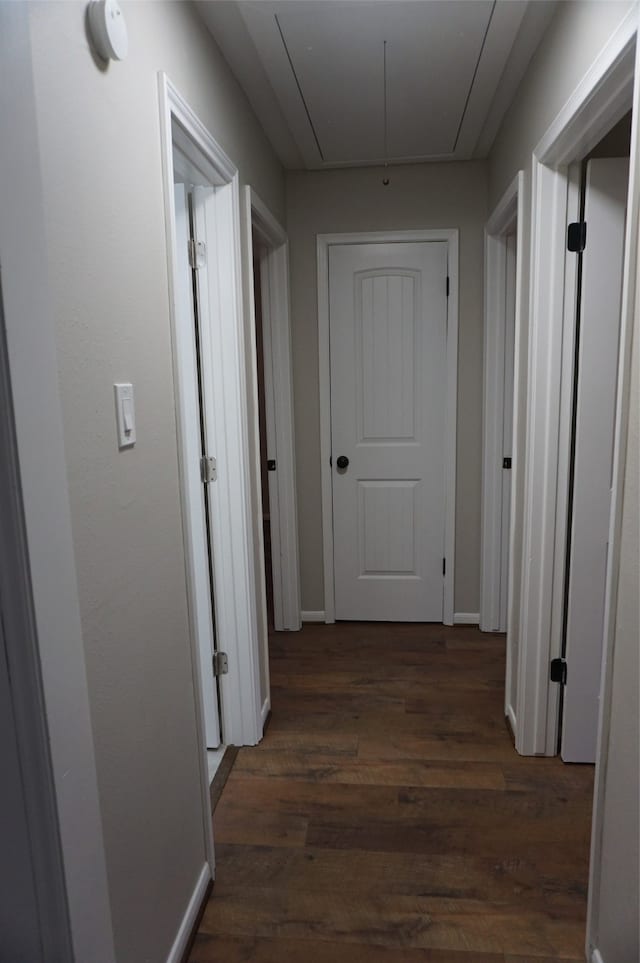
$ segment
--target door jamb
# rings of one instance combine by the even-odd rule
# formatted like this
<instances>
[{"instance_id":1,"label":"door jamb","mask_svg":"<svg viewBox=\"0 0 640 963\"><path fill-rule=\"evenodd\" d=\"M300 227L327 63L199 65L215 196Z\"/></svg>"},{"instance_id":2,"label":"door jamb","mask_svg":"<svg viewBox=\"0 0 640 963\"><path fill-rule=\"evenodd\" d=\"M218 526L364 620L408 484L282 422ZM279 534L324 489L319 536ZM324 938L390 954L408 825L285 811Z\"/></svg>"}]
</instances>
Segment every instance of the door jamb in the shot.
<instances>
[{"instance_id":1,"label":"door jamb","mask_svg":"<svg viewBox=\"0 0 640 963\"><path fill-rule=\"evenodd\" d=\"M301 611L295 461L293 403L293 375L289 288L289 248L287 233L254 190L248 185L244 190L244 215L247 237L258 241L262 249L260 257L260 275L262 298L262 323L264 342L264 370L266 405L266 428L268 456L276 461L276 471L268 473L269 489L269 510L271 523L274 614L274 630L298 631L301 627ZM255 299L252 264L252 246L250 242L245 255L245 267L249 280L249 308L252 324L251 331L255 330ZM259 479L264 466L260 465L259 439L256 434L255 456ZM257 411L257 381L252 387ZM255 356L255 339L251 347Z\"/></svg>"},{"instance_id":2,"label":"door jamb","mask_svg":"<svg viewBox=\"0 0 640 963\"><path fill-rule=\"evenodd\" d=\"M534 150L532 158L532 230L529 315L527 426L525 448L523 559L519 636L517 748L522 755L555 755L557 742L559 699L558 686L549 682L549 659L560 655L561 640L557 613L563 597L568 503L568 475L563 466L570 430L570 406L562 401L568 385L562 384L573 345L573 314L564 310L569 279L564 277L566 224L570 196L567 165L584 156L633 104L636 130L637 96L633 91L637 12L634 8L625 18ZM612 519L619 519L621 479L627 412L624 407L628 392L629 343L633 317L636 237L630 229L631 221L637 226L638 178L632 164L629 193L630 201L625 259L616 438L614 457L614 489ZM605 639L605 660L610 657L612 638L611 598L616 584L620 532L612 522L607 583L607 620Z\"/></svg>"},{"instance_id":3,"label":"door jamb","mask_svg":"<svg viewBox=\"0 0 640 963\"><path fill-rule=\"evenodd\" d=\"M502 515L502 429L504 413L504 332L506 323L504 293L505 288L506 256L505 238L517 230L515 321L516 332L520 331L522 314L521 297L521 266L524 174L521 170L510 185L488 220L485 229L485 314L484 349L483 441L482 521L481 530L481 584L480 627L482 631L505 631L507 627L501 626L498 608L501 575L500 568L500 531ZM517 398L517 388L514 382L514 398ZM514 381L518 374L514 371Z\"/></svg>"},{"instance_id":4,"label":"door jamb","mask_svg":"<svg viewBox=\"0 0 640 963\"><path fill-rule=\"evenodd\" d=\"M516 728L516 708L511 699L513 666L511 642L513 618L514 543L514 513L521 468L517 401L520 390L519 370L516 363L523 335L522 324L523 306L522 264L524 247L524 171L519 171L489 218L485 230L485 325L484 348L483 440L482 516L481 521L481 579L480 628L484 631L507 631L505 711L514 732ZM501 526L504 514L502 506L502 430L504 414L504 358L506 255L505 238L516 229L516 267L514 331L512 464L510 480L511 495L509 518L509 559L507 581L507 607L506 626L501 626L498 608L499 590L502 577L501 564Z\"/></svg>"},{"instance_id":5,"label":"door jamb","mask_svg":"<svg viewBox=\"0 0 640 963\"><path fill-rule=\"evenodd\" d=\"M457 387L458 347L458 243L459 233L457 229L395 231L337 234L321 234L317 236L318 312L320 411L320 435L324 585L324 622L335 623L333 516L331 456L330 353L329 330L329 248L336 245L443 241L448 244L448 272L450 280L448 307L446 359L447 383L445 409L445 485L444 554L447 561L444 583L443 624L452 625L454 620L454 590L455 556Z\"/></svg>"},{"instance_id":6,"label":"door jamb","mask_svg":"<svg viewBox=\"0 0 640 963\"><path fill-rule=\"evenodd\" d=\"M217 312L219 323L212 327L214 377L217 383L215 433L219 471L216 486L218 508L214 528L214 569L218 644L228 654L232 672L220 677L224 740L237 745L255 745L262 736L259 700L259 664L255 580L250 534L251 509L247 431L247 406L243 365L245 349L241 322L242 312L239 198L239 172L163 72L159 73L159 90L169 296L177 415L177 431L180 460L182 513L186 513L181 415L181 373L176 369L177 269L173 177L174 123L179 131L179 147L197 163L203 155L219 180L216 199L216 236L208 239L212 248L219 248L226 260L218 281L220 308ZM213 871L213 849L199 659L193 631L189 631L196 704L196 723L200 760L203 821L208 860ZM192 589L187 566L187 584L190 611L192 607Z\"/></svg>"}]
</instances>

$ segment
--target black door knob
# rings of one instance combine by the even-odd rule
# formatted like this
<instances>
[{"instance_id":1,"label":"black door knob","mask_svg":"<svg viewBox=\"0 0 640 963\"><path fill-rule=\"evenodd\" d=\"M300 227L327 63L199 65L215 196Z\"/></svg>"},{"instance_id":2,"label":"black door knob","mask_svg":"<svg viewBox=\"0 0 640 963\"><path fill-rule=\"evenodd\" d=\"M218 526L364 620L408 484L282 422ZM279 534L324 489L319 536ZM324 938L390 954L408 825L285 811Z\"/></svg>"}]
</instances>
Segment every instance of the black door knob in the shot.
<instances>
[{"instance_id":1,"label":"black door knob","mask_svg":"<svg viewBox=\"0 0 640 963\"><path fill-rule=\"evenodd\" d=\"M347 468L349 464L349 460L347 456L342 455L337 458L336 464L338 468L343 470Z\"/></svg>"}]
</instances>

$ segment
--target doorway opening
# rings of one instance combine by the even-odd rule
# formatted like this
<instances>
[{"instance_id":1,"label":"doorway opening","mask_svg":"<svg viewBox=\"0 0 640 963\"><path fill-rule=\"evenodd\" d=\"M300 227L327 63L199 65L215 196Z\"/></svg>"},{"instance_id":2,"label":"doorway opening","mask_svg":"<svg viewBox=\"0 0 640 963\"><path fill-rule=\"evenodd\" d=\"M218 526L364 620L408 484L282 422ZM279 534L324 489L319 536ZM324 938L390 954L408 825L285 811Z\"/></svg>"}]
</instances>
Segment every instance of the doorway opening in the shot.
<instances>
[{"instance_id":1,"label":"doorway opening","mask_svg":"<svg viewBox=\"0 0 640 963\"><path fill-rule=\"evenodd\" d=\"M481 533L481 582L480 627L482 631L507 633L505 713L514 732L516 725L517 634L512 626L514 609L513 584L512 510L520 459L515 450L519 440L517 399L520 391L520 377L514 362L520 351L522 304L523 194L524 172L519 172L487 222L485 233L485 303L482 500Z\"/></svg>"},{"instance_id":2,"label":"doorway opening","mask_svg":"<svg viewBox=\"0 0 640 963\"><path fill-rule=\"evenodd\" d=\"M259 457L262 513L262 526L264 553L265 579L265 596L268 633L275 630L274 611L273 573L270 507L268 472L276 470L277 459L269 459L267 439L267 425L263 314L261 282L261 258L267 253L260 249L259 245L254 239L252 252L253 256L253 272L255 319L256 357L259 436L260 459Z\"/></svg>"},{"instance_id":3,"label":"doorway opening","mask_svg":"<svg viewBox=\"0 0 640 963\"><path fill-rule=\"evenodd\" d=\"M249 439L245 368L247 356L243 323L240 253L240 199L238 171L165 75L159 74L159 88L173 367L186 582L201 781L203 824L210 867L214 865L209 793L210 779L206 749L221 741L230 746L256 745L262 737L261 707L263 700L259 645L256 561L251 538L252 520Z\"/></svg>"},{"instance_id":4,"label":"doorway opening","mask_svg":"<svg viewBox=\"0 0 640 963\"><path fill-rule=\"evenodd\" d=\"M255 428L252 464L254 484L254 504L258 506L258 530L253 532L260 561L264 563L263 636L261 648L261 671L268 680L268 631L298 631L301 627L301 611L294 443L291 326L289 300L289 252L286 232L254 190L247 186L244 191L243 215L247 242L245 249L245 267L251 282L248 294L253 357L250 374ZM263 722L270 709L270 701L264 701L262 708Z\"/></svg>"},{"instance_id":5,"label":"doorway opening","mask_svg":"<svg viewBox=\"0 0 640 963\"><path fill-rule=\"evenodd\" d=\"M614 442L625 237L629 174L629 158L632 115L630 111L570 173L570 179L580 183L576 220L571 227L566 261L566 275L575 277L575 331L573 388L572 399L565 585L561 658L563 666L572 666L560 693L558 744L564 762L595 763L604 633L604 616Z\"/></svg>"}]
</instances>

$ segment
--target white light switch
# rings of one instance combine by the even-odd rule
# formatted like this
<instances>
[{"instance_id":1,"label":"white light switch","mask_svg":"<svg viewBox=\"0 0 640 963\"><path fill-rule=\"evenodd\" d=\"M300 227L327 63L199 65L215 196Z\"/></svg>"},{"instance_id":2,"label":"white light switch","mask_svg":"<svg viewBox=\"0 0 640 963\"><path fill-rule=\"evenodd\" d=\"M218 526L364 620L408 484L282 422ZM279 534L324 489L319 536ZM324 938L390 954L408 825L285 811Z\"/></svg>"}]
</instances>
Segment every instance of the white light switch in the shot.
<instances>
[{"instance_id":1,"label":"white light switch","mask_svg":"<svg viewBox=\"0 0 640 963\"><path fill-rule=\"evenodd\" d=\"M133 389L132 384L114 384L119 449L135 445L136 439L135 416Z\"/></svg>"}]
</instances>

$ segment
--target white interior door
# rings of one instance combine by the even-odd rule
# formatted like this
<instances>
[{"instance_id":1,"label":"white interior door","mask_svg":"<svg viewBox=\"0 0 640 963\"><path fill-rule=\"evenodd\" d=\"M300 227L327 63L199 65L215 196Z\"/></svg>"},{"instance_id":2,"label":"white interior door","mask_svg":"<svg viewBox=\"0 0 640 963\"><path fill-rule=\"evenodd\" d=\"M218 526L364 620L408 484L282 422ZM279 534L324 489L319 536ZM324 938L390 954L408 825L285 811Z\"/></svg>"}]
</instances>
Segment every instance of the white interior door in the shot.
<instances>
[{"instance_id":1,"label":"white interior door","mask_svg":"<svg viewBox=\"0 0 640 963\"><path fill-rule=\"evenodd\" d=\"M575 419L573 503L570 539L566 634L567 679L564 693L561 754L565 762L595 762L604 624L605 585L611 500L612 465L621 301L625 222L629 165L627 159L599 159L588 161L585 199L586 247L583 256Z\"/></svg>"},{"instance_id":2,"label":"white interior door","mask_svg":"<svg viewBox=\"0 0 640 963\"><path fill-rule=\"evenodd\" d=\"M336 619L412 621L442 621L444 580L446 347L447 335L447 242L438 241L332 245L329 254L329 306L331 373L331 411L334 536L335 610Z\"/></svg>"},{"instance_id":3,"label":"white interior door","mask_svg":"<svg viewBox=\"0 0 640 963\"><path fill-rule=\"evenodd\" d=\"M511 508L511 462L513 450L514 354L516 296L516 270L517 240L515 232L505 238L506 269L505 276L505 306L503 398L502 453L503 461L501 511L501 527L499 620L498 631L507 632L507 622L509 567L510 518Z\"/></svg>"},{"instance_id":4,"label":"white interior door","mask_svg":"<svg viewBox=\"0 0 640 963\"><path fill-rule=\"evenodd\" d=\"M184 476L187 490L185 494L186 516L185 521L191 604L192 630L197 638L207 749L217 748L221 741L217 686L212 665L215 640L212 560L206 486L201 477L200 460L203 452L204 420L201 397L198 331L202 330L203 299L198 297L198 285L194 286L193 275L188 256L188 247L191 234L189 210L189 187L183 183L174 186L176 238L179 263L179 289L176 300L180 316L177 320L177 348L181 382L184 431L182 437L182 455L186 469ZM213 190L200 187L200 191Z\"/></svg>"}]
</instances>

